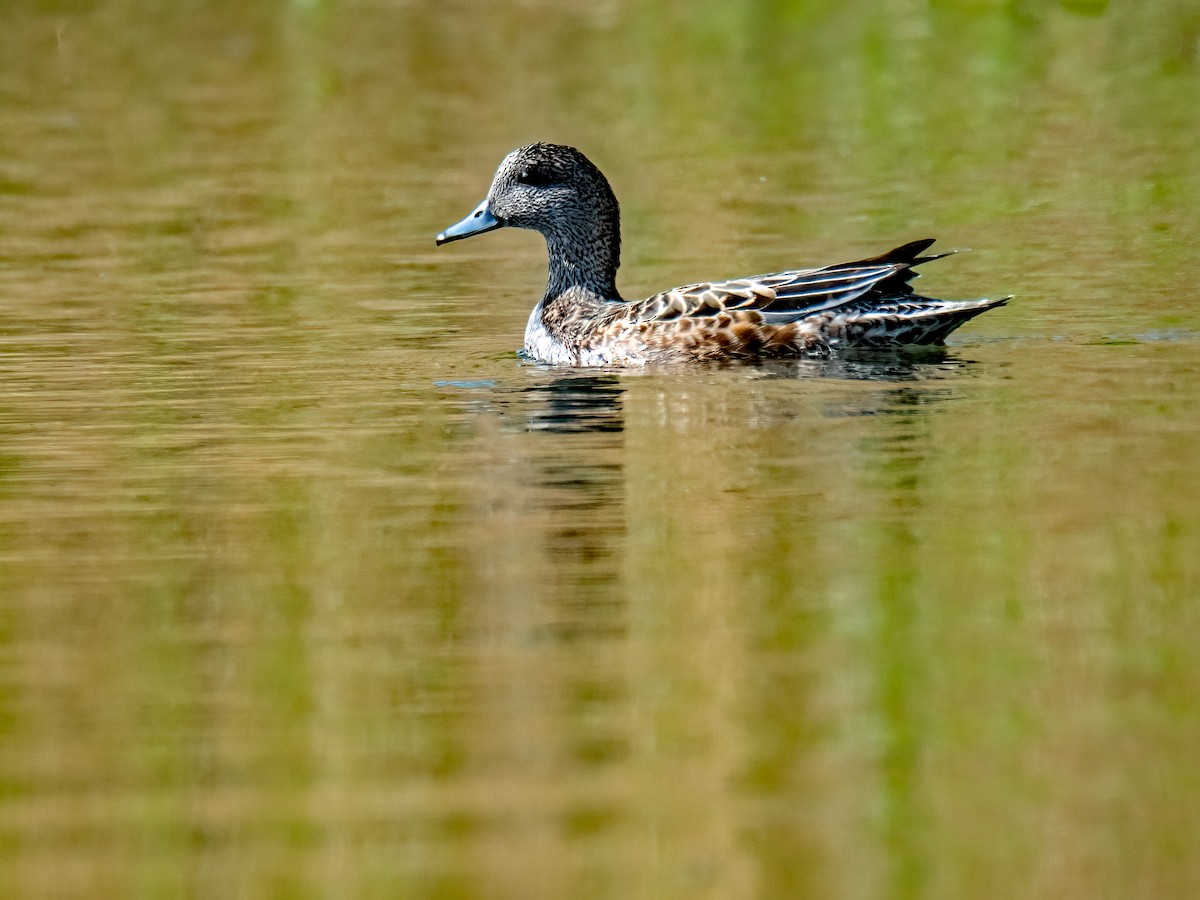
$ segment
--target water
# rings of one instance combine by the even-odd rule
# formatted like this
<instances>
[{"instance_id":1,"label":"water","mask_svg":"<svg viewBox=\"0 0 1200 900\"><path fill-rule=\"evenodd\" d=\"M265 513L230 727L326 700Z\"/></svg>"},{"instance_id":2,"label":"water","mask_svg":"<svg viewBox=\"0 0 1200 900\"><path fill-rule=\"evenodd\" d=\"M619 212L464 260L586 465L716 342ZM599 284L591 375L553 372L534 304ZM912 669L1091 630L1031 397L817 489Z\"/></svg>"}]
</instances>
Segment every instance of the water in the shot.
<instances>
[{"instance_id":1,"label":"water","mask_svg":"<svg viewBox=\"0 0 1200 900\"><path fill-rule=\"evenodd\" d=\"M0 14L0 892L12 897L1185 897L1199 890L1200 618L1196 236L1200 231L1200 13L1191 2L604 3L153 3L104 0L10 4ZM515 354L546 263L537 236L505 231L435 250L432 236L475 206L505 151L536 138L576 143L606 171L623 203L628 297L682 283L869 255L928 234L973 251L928 266L920 286L941 297L1017 294L1012 304L967 325L944 353L645 372L556 371L523 364Z\"/></svg>"}]
</instances>

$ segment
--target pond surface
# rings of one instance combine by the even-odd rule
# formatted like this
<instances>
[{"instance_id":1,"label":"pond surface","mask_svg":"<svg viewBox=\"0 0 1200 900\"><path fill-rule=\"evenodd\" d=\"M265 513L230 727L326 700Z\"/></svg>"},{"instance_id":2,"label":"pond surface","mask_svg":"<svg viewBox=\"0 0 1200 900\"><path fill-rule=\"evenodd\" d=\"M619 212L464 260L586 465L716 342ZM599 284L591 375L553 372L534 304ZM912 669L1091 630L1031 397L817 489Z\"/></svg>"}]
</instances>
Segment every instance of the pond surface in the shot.
<instances>
[{"instance_id":1,"label":"pond surface","mask_svg":"<svg viewBox=\"0 0 1200 900\"><path fill-rule=\"evenodd\" d=\"M599 3L42 1L0 11L0 895L7 897L443 897L447 898L1182 897L1200 895L1200 302L1200 8L1191 0ZM505 231L436 250L432 237L479 202L503 153L538 138L577 144L606 171L624 205L626 296L691 282L862 257L926 235L970 252L926 266L920 288L950 299L1015 293L1015 301L959 330L943 353L636 372L551 370L516 358L525 320L544 283L545 248L536 234Z\"/></svg>"}]
</instances>

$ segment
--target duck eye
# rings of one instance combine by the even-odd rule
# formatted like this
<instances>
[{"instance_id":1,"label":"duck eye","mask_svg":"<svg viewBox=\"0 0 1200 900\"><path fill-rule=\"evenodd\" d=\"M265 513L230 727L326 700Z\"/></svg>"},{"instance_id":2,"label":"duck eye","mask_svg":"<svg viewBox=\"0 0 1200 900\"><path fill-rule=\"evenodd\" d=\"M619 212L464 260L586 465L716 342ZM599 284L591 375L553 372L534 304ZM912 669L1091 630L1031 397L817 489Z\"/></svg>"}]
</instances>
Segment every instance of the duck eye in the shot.
<instances>
[{"instance_id":1,"label":"duck eye","mask_svg":"<svg viewBox=\"0 0 1200 900\"><path fill-rule=\"evenodd\" d=\"M535 187L542 187L555 183L556 179L554 174L549 169L535 165L523 167L518 173L516 177L516 182Z\"/></svg>"}]
</instances>

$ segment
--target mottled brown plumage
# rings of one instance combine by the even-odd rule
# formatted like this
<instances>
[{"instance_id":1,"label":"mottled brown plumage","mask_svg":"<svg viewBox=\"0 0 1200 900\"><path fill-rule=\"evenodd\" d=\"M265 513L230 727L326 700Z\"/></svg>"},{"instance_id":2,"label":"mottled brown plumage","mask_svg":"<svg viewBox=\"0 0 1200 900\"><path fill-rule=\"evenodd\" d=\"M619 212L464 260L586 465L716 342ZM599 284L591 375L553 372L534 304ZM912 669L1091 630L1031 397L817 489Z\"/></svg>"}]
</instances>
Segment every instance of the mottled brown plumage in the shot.
<instances>
[{"instance_id":1,"label":"mottled brown plumage","mask_svg":"<svg viewBox=\"0 0 1200 900\"><path fill-rule=\"evenodd\" d=\"M540 362L571 365L636 365L687 360L725 360L827 355L837 349L912 344L940 344L951 331L975 316L1006 303L1009 298L953 302L920 296L911 289L915 266L946 254L921 256L934 240L917 240L877 257L848 263L675 288L640 301L623 301L614 283L620 255L619 205L604 175L576 149L560 145L534 144L511 152L500 165L487 197L468 217L437 236L440 244L506 226L529 228L544 234L550 255L546 293L531 314L525 337L526 355Z\"/></svg>"}]
</instances>

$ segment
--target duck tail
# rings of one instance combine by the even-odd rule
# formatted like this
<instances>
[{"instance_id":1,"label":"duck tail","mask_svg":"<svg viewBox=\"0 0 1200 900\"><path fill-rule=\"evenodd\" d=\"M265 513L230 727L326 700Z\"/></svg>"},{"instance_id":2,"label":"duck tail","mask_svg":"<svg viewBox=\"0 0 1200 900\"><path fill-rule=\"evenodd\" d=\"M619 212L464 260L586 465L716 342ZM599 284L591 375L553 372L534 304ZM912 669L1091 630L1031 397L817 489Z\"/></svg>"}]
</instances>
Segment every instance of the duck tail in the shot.
<instances>
[{"instance_id":1,"label":"duck tail","mask_svg":"<svg viewBox=\"0 0 1200 900\"><path fill-rule=\"evenodd\" d=\"M910 242L877 256L836 265L831 267L836 269L863 266L886 265L899 265L914 266L950 255L957 251L950 251L943 253L924 256L919 255L936 242L934 238L927 238Z\"/></svg>"},{"instance_id":2,"label":"duck tail","mask_svg":"<svg viewBox=\"0 0 1200 900\"><path fill-rule=\"evenodd\" d=\"M1013 296L1009 295L1001 298L982 298L975 300L955 302L947 302L914 315L908 320L915 332L910 339L913 343L941 345L948 335L962 325L974 318L990 310L1006 305Z\"/></svg>"}]
</instances>

